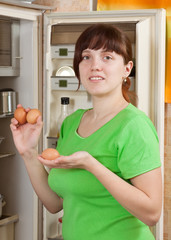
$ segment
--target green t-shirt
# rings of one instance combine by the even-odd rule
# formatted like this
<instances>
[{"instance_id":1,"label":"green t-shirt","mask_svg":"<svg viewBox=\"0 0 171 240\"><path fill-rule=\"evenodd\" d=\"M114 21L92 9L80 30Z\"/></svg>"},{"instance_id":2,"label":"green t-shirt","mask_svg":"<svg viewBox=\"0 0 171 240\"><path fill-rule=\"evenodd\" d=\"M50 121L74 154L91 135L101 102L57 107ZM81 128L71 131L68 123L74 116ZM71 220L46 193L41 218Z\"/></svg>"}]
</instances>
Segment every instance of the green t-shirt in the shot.
<instances>
[{"instance_id":1,"label":"green t-shirt","mask_svg":"<svg viewBox=\"0 0 171 240\"><path fill-rule=\"evenodd\" d=\"M86 110L80 109L75 112L64 120L61 130L60 138L58 142L57 149L61 155L69 155L79 151L86 151L113 172L126 181L131 184L129 179L136 176L144 173L161 166L160 159L158 139L155 128L150 120L146 115L131 104L130 104L112 119L88 137L84 138L79 136L77 130L82 117ZM130 214L126 209L121 206L93 174L83 169L51 169L48 180L50 186L54 192L64 199L63 204L64 213L63 220L63 236L64 240L155 240L148 226Z\"/></svg>"}]
</instances>

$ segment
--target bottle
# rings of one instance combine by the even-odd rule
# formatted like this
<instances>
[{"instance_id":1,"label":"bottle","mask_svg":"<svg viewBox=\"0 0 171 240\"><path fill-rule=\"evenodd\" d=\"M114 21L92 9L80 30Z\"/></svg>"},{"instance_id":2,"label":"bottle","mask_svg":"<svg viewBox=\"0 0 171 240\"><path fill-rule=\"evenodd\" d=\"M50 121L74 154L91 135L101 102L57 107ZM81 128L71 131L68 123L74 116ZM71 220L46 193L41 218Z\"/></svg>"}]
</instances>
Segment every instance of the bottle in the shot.
<instances>
[{"instance_id":1,"label":"bottle","mask_svg":"<svg viewBox=\"0 0 171 240\"><path fill-rule=\"evenodd\" d=\"M61 112L57 122L58 129L57 132L57 137L59 138L61 126L64 120L69 114L68 106L69 104L69 99L70 101L69 97L61 97Z\"/></svg>"},{"instance_id":2,"label":"bottle","mask_svg":"<svg viewBox=\"0 0 171 240\"><path fill-rule=\"evenodd\" d=\"M58 220L58 238L56 239L60 240L63 240L62 235L62 218L61 216Z\"/></svg>"}]
</instances>

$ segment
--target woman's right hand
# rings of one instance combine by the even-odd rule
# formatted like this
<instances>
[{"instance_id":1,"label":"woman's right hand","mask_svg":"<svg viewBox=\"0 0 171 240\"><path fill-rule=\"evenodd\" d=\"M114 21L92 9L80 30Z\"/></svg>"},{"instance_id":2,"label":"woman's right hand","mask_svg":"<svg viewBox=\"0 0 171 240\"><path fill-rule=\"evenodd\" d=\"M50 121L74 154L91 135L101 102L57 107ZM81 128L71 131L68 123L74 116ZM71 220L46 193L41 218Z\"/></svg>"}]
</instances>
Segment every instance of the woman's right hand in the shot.
<instances>
[{"instance_id":1,"label":"woman's right hand","mask_svg":"<svg viewBox=\"0 0 171 240\"><path fill-rule=\"evenodd\" d=\"M36 123L34 124L26 123L20 126L18 122L15 118L11 119L11 123L10 126L15 144L18 151L21 155L23 159L30 179L33 187L37 195L49 212L54 213L58 212L59 211L63 208L63 201L55 192L51 190L48 184L48 174L45 168L44 167L37 159L38 154L36 149L43 125L42 121L41 116L39 116ZM31 110L27 107L26 112L28 112ZM20 105L16 106L19 107L23 107Z\"/></svg>"},{"instance_id":2,"label":"woman's right hand","mask_svg":"<svg viewBox=\"0 0 171 240\"><path fill-rule=\"evenodd\" d=\"M41 132L43 125L42 119L41 116L39 116L36 123L34 124L26 123L22 125L21 126L15 118L11 118L11 122L10 126L12 133L15 145L18 151L21 155L28 151L29 151L36 148ZM31 111L30 110L30 108L28 108L24 110L27 112ZM22 107L22 105L20 104L16 107Z\"/></svg>"}]
</instances>

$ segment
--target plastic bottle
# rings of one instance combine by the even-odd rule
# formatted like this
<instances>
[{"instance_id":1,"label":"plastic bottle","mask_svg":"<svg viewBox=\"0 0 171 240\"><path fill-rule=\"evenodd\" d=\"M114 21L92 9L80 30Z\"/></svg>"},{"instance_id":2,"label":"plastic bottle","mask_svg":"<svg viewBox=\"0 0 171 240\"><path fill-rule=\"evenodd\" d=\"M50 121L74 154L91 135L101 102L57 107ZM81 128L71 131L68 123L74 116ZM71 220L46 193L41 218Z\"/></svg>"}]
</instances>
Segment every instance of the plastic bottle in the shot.
<instances>
[{"instance_id":1,"label":"plastic bottle","mask_svg":"<svg viewBox=\"0 0 171 240\"><path fill-rule=\"evenodd\" d=\"M61 112L57 122L58 129L57 133L57 137L59 137L60 133L61 126L64 120L69 114L68 106L69 104L69 99L70 101L69 97L61 97Z\"/></svg>"}]
</instances>

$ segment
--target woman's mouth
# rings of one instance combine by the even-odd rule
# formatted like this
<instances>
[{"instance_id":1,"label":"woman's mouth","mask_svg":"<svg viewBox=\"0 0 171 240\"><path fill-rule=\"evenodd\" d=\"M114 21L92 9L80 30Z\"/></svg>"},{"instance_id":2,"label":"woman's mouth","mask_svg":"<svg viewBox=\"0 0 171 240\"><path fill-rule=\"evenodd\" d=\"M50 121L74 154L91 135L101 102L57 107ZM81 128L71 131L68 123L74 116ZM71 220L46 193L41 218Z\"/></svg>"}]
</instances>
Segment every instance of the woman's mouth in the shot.
<instances>
[{"instance_id":1,"label":"woman's mouth","mask_svg":"<svg viewBox=\"0 0 171 240\"><path fill-rule=\"evenodd\" d=\"M98 82L104 80L104 78L99 76L92 76L94 77L90 77L89 80L93 82Z\"/></svg>"}]
</instances>

